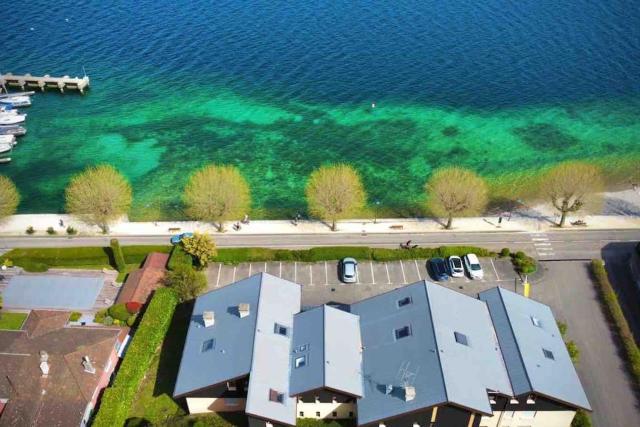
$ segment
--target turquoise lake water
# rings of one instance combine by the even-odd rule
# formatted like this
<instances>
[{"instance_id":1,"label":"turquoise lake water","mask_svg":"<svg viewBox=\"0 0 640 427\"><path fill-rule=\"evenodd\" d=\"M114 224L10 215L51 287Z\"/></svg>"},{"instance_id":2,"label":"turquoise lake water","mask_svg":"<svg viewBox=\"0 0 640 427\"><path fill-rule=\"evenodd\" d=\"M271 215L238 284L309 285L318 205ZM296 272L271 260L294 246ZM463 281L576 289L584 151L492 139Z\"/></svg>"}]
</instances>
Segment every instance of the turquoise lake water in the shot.
<instances>
[{"instance_id":1,"label":"turquoise lake water","mask_svg":"<svg viewBox=\"0 0 640 427\"><path fill-rule=\"evenodd\" d=\"M497 189L511 186L518 176L567 159L588 159L604 165L609 174L636 170L640 149L640 7L635 0L557 2L546 0L336 1L143 1L108 4L100 2L17 1L21 13L1 16L0 72L81 75L83 65L93 82L87 95L47 93L35 95L27 117L28 134L14 151L12 164L0 165L0 173L13 178L23 195L22 212L57 212L63 208L63 193L70 176L91 164L112 163L130 178L135 192L134 218L178 216L181 190L191 171L210 162L236 164L250 182L256 216L282 215L304 208L304 183L311 170L326 162L349 162L361 171L370 199L396 214L408 213L422 201L422 185L436 167L462 164L488 177Z\"/></svg>"}]
</instances>

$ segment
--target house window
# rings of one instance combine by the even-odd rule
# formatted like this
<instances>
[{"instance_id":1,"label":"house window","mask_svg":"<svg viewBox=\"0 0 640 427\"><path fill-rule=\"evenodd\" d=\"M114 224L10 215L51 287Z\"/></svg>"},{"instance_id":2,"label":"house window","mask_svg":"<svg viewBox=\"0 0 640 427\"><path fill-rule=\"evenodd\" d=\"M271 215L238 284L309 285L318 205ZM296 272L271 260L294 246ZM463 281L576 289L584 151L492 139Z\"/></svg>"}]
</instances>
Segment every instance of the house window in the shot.
<instances>
[{"instance_id":1,"label":"house window","mask_svg":"<svg viewBox=\"0 0 640 427\"><path fill-rule=\"evenodd\" d=\"M316 417L320 417L320 413L318 410L316 413Z\"/></svg>"},{"instance_id":2,"label":"house window","mask_svg":"<svg viewBox=\"0 0 640 427\"><path fill-rule=\"evenodd\" d=\"M237 391L237 387L235 383L231 382L227 382L227 390L232 391Z\"/></svg>"},{"instance_id":3,"label":"house window","mask_svg":"<svg viewBox=\"0 0 640 427\"><path fill-rule=\"evenodd\" d=\"M412 298L409 296L408 296L398 300L397 304L399 309L400 308L406 306L412 303Z\"/></svg>"},{"instance_id":4,"label":"house window","mask_svg":"<svg viewBox=\"0 0 640 427\"><path fill-rule=\"evenodd\" d=\"M304 417L304 412L302 411L299 412L299 417Z\"/></svg>"},{"instance_id":5,"label":"house window","mask_svg":"<svg viewBox=\"0 0 640 427\"><path fill-rule=\"evenodd\" d=\"M555 360L553 352L549 350L543 348L543 353L546 358L551 360Z\"/></svg>"},{"instance_id":6,"label":"house window","mask_svg":"<svg viewBox=\"0 0 640 427\"><path fill-rule=\"evenodd\" d=\"M531 320L534 326L541 328L542 328L542 322L537 317L533 316L531 316Z\"/></svg>"},{"instance_id":7,"label":"house window","mask_svg":"<svg viewBox=\"0 0 640 427\"><path fill-rule=\"evenodd\" d=\"M269 400L273 402L280 403L284 403L284 394L270 388L269 393Z\"/></svg>"},{"instance_id":8,"label":"house window","mask_svg":"<svg viewBox=\"0 0 640 427\"><path fill-rule=\"evenodd\" d=\"M215 340L213 339L209 339L202 342L201 352L206 352L211 350L214 349L215 344Z\"/></svg>"},{"instance_id":9,"label":"house window","mask_svg":"<svg viewBox=\"0 0 640 427\"><path fill-rule=\"evenodd\" d=\"M331 413L333 414L332 415L334 418L338 416L337 412L335 411Z\"/></svg>"},{"instance_id":10,"label":"house window","mask_svg":"<svg viewBox=\"0 0 640 427\"><path fill-rule=\"evenodd\" d=\"M354 413L353 412L349 412L349 418L353 418L354 417Z\"/></svg>"},{"instance_id":11,"label":"house window","mask_svg":"<svg viewBox=\"0 0 640 427\"><path fill-rule=\"evenodd\" d=\"M299 356L301 357L296 357L295 360L294 364L295 368L298 368L306 366L306 356Z\"/></svg>"},{"instance_id":12,"label":"house window","mask_svg":"<svg viewBox=\"0 0 640 427\"><path fill-rule=\"evenodd\" d=\"M469 346L468 338L465 334L458 332L454 332L455 341L460 344L462 345Z\"/></svg>"},{"instance_id":13,"label":"house window","mask_svg":"<svg viewBox=\"0 0 640 427\"><path fill-rule=\"evenodd\" d=\"M284 336L288 336L288 329L286 326L275 323L274 326L274 333Z\"/></svg>"},{"instance_id":14,"label":"house window","mask_svg":"<svg viewBox=\"0 0 640 427\"><path fill-rule=\"evenodd\" d=\"M396 340L397 340L408 337L411 335L411 330L410 326L405 326L395 330L395 336Z\"/></svg>"}]
</instances>

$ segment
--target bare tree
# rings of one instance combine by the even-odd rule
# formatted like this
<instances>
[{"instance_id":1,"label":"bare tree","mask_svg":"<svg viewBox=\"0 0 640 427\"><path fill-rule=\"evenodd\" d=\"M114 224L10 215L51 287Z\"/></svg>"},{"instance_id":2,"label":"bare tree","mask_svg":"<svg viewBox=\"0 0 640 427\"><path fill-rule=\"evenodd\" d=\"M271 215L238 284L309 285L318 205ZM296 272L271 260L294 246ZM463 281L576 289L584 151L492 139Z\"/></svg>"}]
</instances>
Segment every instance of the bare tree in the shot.
<instances>
[{"instance_id":1,"label":"bare tree","mask_svg":"<svg viewBox=\"0 0 640 427\"><path fill-rule=\"evenodd\" d=\"M16 187L10 179L4 176L0 176L0 219L14 214L16 211L20 201L20 196L18 191Z\"/></svg>"},{"instance_id":2,"label":"bare tree","mask_svg":"<svg viewBox=\"0 0 640 427\"><path fill-rule=\"evenodd\" d=\"M541 190L546 199L550 201L554 208L560 212L561 216L558 226L563 228L568 213L576 212L583 208L589 197L593 196L604 188L602 173L598 166L588 163L577 161L568 161L559 164L550 169L543 177L541 185Z\"/></svg>"},{"instance_id":3,"label":"bare tree","mask_svg":"<svg viewBox=\"0 0 640 427\"><path fill-rule=\"evenodd\" d=\"M187 214L193 219L212 222L220 232L224 231L224 221L240 217L248 213L251 203L249 186L237 168L233 166L224 166L208 165L197 171L190 178L185 189L184 199Z\"/></svg>"},{"instance_id":4,"label":"bare tree","mask_svg":"<svg viewBox=\"0 0 640 427\"><path fill-rule=\"evenodd\" d=\"M126 178L110 165L101 165L93 167L89 167L79 174L73 177L65 192L66 206L67 212L77 216L87 223L99 226L104 233L108 233L110 224L114 221L127 213L131 205L132 199L132 189Z\"/></svg>"},{"instance_id":5,"label":"bare tree","mask_svg":"<svg viewBox=\"0 0 640 427\"><path fill-rule=\"evenodd\" d=\"M306 188L306 196L309 210L311 214L331 223L331 230L336 232L336 224L337 220L359 214L366 202L366 195L359 175L355 169L348 165L339 164L337 165L323 166L316 170L310 175Z\"/></svg>"},{"instance_id":6,"label":"bare tree","mask_svg":"<svg viewBox=\"0 0 640 427\"><path fill-rule=\"evenodd\" d=\"M428 209L435 215L447 218L446 229L451 229L454 216L463 216L479 214L483 212L488 202L488 193L487 186L483 178L469 170L457 167L449 167L436 170L425 185Z\"/></svg>"}]
</instances>

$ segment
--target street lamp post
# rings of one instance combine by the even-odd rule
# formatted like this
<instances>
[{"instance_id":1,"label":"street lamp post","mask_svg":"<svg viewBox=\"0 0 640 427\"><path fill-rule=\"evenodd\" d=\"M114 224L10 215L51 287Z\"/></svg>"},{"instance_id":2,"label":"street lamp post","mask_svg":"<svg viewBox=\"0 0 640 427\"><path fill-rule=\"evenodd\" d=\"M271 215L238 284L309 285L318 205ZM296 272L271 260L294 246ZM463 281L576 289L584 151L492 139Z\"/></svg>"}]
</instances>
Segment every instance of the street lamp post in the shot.
<instances>
[{"instance_id":1,"label":"street lamp post","mask_svg":"<svg viewBox=\"0 0 640 427\"><path fill-rule=\"evenodd\" d=\"M380 204L380 202L379 200L375 200L374 203L375 207L374 208L374 219L373 223L376 224L377 222L377 214L378 208Z\"/></svg>"}]
</instances>

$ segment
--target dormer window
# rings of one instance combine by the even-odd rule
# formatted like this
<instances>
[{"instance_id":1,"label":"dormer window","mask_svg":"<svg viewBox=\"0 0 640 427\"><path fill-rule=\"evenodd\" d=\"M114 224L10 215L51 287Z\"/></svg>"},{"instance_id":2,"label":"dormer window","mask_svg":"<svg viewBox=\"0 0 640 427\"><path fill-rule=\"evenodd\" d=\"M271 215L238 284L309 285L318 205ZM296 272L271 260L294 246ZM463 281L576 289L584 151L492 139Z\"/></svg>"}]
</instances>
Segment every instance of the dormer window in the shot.
<instances>
[{"instance_id":1,"label":"dormer window","mask_svg":"<svg viewBox=\"0 0 640 427\"><path fill-rule=\"evenodd\" d=\"M455 341L460 344L462 345L469 346L469 343L468 338L465 334L458 332L454 332Z\"/></svg>"},{"instance_id":2,"label":"dormer window","mask_svg":"<svg viewBox=\"0 0 640 427\"><path fill-rule=\"evenodd\" d=\"M398 308L402 308L403 307L411 304L412 302L412 298L409 296L407 296L397 301L397 304Z\"/></svg>"},{"instance_id":3,"label":"dormer window","mask_svg":"<svg viewBox=\"0 0 640 427\"><path fill-rule=\"evenodd\" d=\"M395 330L395 339L398 340L411 336L411 330L410 326L404 326Z\"/></svg>"},{"instance_id":4,"label":"dormer window","mask_svg":"<svg viewBox=\"0 0 640 427\"><path fill-rule=\"evenodd\" d=\"M542 348L543 352L543 353L546 358L551 360L555 360L555 358L553 352L547 349Z\"/></svg>"},{"instance_id":5,"label":"dormer window","mask_svg":"<svg viewBox=\"0 0 640 427\"><path fill-rule=\"evenodd\" d=\"M214 349L215 345L215 340L213 339L208 339L202 342L201 352L203 352L203 353Z\"/></svg>"}]
</instances>

